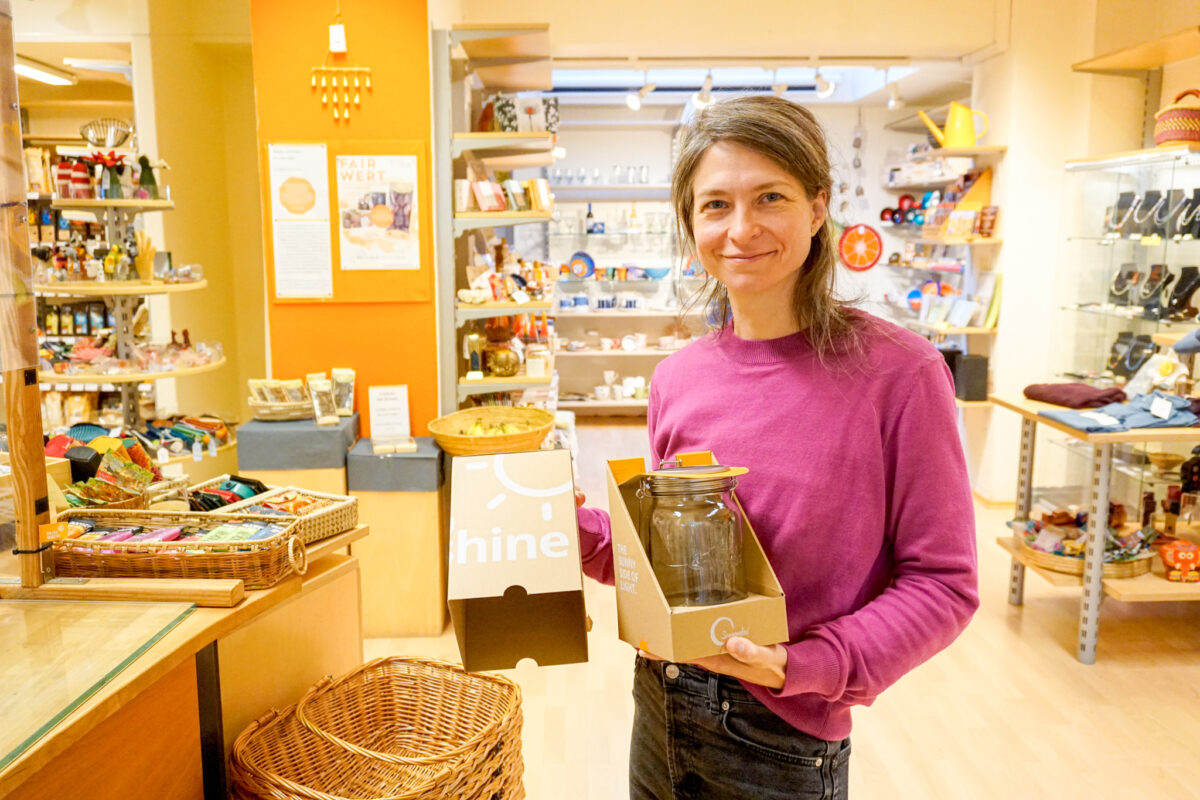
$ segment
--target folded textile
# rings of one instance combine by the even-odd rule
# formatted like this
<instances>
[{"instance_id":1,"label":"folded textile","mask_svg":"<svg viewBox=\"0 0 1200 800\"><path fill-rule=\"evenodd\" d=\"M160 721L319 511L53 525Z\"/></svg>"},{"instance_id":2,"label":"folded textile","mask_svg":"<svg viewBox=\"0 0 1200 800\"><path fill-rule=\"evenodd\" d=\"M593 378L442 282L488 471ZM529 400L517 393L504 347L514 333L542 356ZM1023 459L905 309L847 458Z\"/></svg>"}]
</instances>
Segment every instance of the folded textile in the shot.
<instances>
[{"instance_id":1,"label":"folded textile","mask_svg":"<svg viewBox=\"0 0 1200 800\"><path fill-rule=\"evenodd\" d=\"M1097 408L1112 403L1124 402L1127 398L1125 394L1120 388L1114 387L1102 389L1078 382L1070 383L1032 384L1024 389L1024 394L1028 399L1046 402L1070 408Z\"/></svg>"},{"instance_id":2,"label":"folded textile","mask_svg":"<svg viewBox=\"0 0 1200 800\"><path fill-rule=\"evenodd\" d=\"M1191 331L1185 335L1172 346L1177 354L1186 355L1200 353L1200 327Z\"/></svg>"},{"instance_id":3,"label":"folded textile","mask_svg":"<svg viewBox=\"0 0 1200 800\"><path fill-rule=\"evenodd\" d=\"M1157 390L1150 394L1137 395L1128 403L1112 403L1096 409L1087 411L1043 411L1038 414L1088 433L1119 432L1137 428L1184 427L1195 425L1200 419L1190 409L1191 399L1165 394ZM1170 413L1165 419L1150 412L1151 405L1159 398L1166 400L1170 405Z\"/></svg>"}]
</instances>

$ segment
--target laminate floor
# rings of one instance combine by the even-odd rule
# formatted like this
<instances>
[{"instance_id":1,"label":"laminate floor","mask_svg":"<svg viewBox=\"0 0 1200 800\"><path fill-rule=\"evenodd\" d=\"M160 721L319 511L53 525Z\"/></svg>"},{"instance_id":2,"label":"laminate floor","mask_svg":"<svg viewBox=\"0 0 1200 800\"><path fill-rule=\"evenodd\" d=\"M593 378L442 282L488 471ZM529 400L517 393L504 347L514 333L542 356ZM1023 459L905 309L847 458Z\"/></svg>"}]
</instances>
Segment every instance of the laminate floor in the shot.
<instances>
[{"instance_id":1,"label":"laminate floor","mask_svg":"<svg viewBox=\"0 0 1200 800\"><path fill-rule=\"evenodd\" d=\"M1193 778L1200 735L1200 603L1103 604L1098 663L1085 667L1074 658L1079 590L1052 587L1029 570L1023 608L1007 603L1008 556L994 543L1011 511L976 508L982 605L972 625L952 646L902 679L868 708L856 709L851 766L851 797L877 799L904 798L939 800L1038 798L1105 800L1200 798L1200 784ZM525 661L509 673L523 688L526 792L530 800L614 800L625 797L631 709L632 649L617 639L613 589L586 580L587 608L596 625L589 637L590 659L587 664L539 668ZM579 427L579 481L592 506L607 507L603 468L606 459L648 454L643 423L607 423ZM456 659L457 647L449 631L440 638L367 640L366 657L414 653Z\"/></svg>"}]
</instances>

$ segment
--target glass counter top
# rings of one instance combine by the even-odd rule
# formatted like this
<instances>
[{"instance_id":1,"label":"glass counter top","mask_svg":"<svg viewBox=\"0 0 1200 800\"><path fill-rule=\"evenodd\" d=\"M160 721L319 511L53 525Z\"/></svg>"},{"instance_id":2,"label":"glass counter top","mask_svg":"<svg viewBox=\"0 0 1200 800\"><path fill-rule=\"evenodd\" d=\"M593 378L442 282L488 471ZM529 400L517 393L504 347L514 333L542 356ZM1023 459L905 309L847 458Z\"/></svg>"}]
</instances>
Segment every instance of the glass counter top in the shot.
<instances>
[{"instance_id":1,"label":"glass counter top","mask_svg":"<svg viewBox=\"0 0 1200 800\"><path fill-rule=\"evenodd\" d=\"M4 769L192 612L196 606L187 603L50 601L46 600L0 600L0 721L0 769Z\"/></svg>"}]
</instances>

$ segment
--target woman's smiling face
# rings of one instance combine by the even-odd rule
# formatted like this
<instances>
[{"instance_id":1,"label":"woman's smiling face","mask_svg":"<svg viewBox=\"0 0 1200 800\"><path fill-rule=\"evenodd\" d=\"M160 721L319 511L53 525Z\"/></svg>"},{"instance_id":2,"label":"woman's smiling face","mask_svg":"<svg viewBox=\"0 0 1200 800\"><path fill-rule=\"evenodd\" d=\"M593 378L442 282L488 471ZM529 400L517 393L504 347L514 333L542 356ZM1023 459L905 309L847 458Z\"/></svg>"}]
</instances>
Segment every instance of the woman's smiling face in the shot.
<instances>
[{"instance_id":1,"label":"woman's smiling face","mask_svg":"<svg viewBox=\"0 0 1200 800\"><path fill-rule=\"evenodd\" d=\"M810 199L798 180L766 156L734 142L722 141L711 146L702 157L694 173L692 226L697 252L706 271L725 286L733 300L780 292L790 297L796 279L809 254L813 238L825 220L828 208L823 192Z\"/></svg>"}]
</instances>

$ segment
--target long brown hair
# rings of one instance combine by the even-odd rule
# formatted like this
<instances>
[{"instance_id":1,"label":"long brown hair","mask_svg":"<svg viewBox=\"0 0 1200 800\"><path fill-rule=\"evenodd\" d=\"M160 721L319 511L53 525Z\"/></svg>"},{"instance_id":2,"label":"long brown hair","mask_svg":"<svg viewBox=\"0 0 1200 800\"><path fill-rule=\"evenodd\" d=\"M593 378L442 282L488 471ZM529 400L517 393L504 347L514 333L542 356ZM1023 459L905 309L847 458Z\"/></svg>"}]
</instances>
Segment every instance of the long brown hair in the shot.
<instances>
[{"instance_id":1,"label":"long brown hair","mask_svg":"<svg viewBox=\"0 0 1200 800\"><path fill-rule=\"evenodd\" d=\"M684 252L696 254L692 217L694 210L693 184L697 166L710 147L721 141L736 143L771 159L799 182L810 199L824 193L827 201L832 192L832 177L824 132L814 115L806 108L776 96L746 96L714 103L701 111L683 133L672 180L671 195ZM813 238L809 253L796 281L791 305L797 321L820 359L859 348L856 319L849 306L835 296L833 287L837 260L833 226L829 214ZM725 329L732 315L726 287L710 276L700 294L719 330Z\"/></svg>"}]
</instances>

